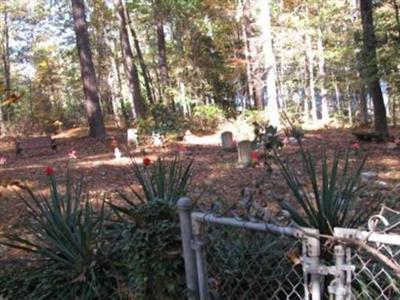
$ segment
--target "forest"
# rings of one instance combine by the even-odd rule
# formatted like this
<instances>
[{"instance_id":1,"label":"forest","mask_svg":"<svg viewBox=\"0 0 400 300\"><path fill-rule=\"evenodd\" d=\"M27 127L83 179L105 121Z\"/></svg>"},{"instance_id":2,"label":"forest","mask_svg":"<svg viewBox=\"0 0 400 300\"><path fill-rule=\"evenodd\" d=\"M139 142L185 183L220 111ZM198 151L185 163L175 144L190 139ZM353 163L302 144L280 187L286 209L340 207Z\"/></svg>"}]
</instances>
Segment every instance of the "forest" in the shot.
<instances>
[{"instance_id":1,"label":"forest","mask_svg":"<svg viewBox=\"0 0 400 300\"><path fill-rule=\"evenodd\" d=\"M231 300L284 299L296 300L349 299L377 300L400 299L400 67L400 0L0 0L0 300L23 299Z\"/></svg>"},{"instance_id":2,"label":"forest","mask_svg":"<svg viewBox=\"0 0 400 300\"><path fill-rule=\"evenodd\" d=\"M278 125L280 112L285 112L300 122L312 126L364 126L374 123L377 131L387 134L387 124L396 125L399 82L399 63L396 56L400 37L400 21L398 4L395 0L381 1L310 1L283 0L277 1L202 1L198 0L136 1L58 1L3 1L1 8L1 79L2 102L0 120L3 135L33 132L50 132L90 124L90 136L104 136L104 124L110 123L120 127L130 127L134 124L151 125L153 109L171 111L187 119L195 115L213 114L213 110L220 108L223 117L232 117L246 111L265 110L272 116L271 123Z\"/></svg>"}]
</instances>

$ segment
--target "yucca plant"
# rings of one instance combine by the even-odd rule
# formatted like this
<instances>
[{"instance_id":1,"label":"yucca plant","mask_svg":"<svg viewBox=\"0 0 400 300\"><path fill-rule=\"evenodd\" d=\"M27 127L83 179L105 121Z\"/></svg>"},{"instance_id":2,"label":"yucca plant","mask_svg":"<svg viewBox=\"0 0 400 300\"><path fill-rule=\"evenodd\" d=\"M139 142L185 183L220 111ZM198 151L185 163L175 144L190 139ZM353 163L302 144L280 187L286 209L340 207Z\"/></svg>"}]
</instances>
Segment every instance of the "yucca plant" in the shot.
<instances>
[{"instance_id":1,"label":"yucca plant","mask_svg":"<svg viewBox=\"0 0 400 300\"><path fill-rule=\"evenodd\" d=\"M110 204L116 214L120 217L115 224L115 230L120 233L120 238L117 244L120 261L120 269L129 280L129 287L133 292L136 299L152 299L156 300L179 299L184 299L184 269L181 254L181 248L179 224L176 211L176 203L179 198L187 195L191 174L192 160L187 163L176 157L171 161L159 159L153 163L145 157L141 166L134 161L133 172L135 178L143 189L143 193L132 189L135 196L133 199L126 195L121 193L121 198L125 201L124 205Z\"/></svg>"},{"instance_id":2,"label":"yucca plant","mask_svg":"<svg viewBox=\"0 0 400 300\"><path fill-rule=\"evenodd\" d=\"M285 162L277 155L276 156L282 174L293 196L295 201L302 209L299 210L287 201L282 202L282 207L289 212L294 222L301 226L310 227L319 229L322 234L331 234L334 227L348 227L353 228L364 224L373 211L375 211L381 202L377 201L375 205L356 210L357 205L361 205L359 197L365 186L360 185L360 178L363 167L366 161L366 157L359 159L352 164L350 154L351 150L347 149L344 154L337 150L334 151L331 164L329 160L326 149L322 149L321 164L321 168L318 172L317 159L311 155L309 151L304 149L300 141L301 156L305 175L308 185L312 187L307 190L307 184L302 185L295 169L289 163Z\"/></svg>"},{"instance_id":3,"label":"yucca plant","mask_svg":"<svg viewBox=\"0 0 400 300\"><path fill-rule=\"evenodd\" d=\"M25 191L29 196L22 192L18 193L21 199L28 209L30 219L24 234L2 234L0 242L4 245L22 250L30 254L34 258L27 268L21 271L18 278L11 278L7 286L24 282L24 290L2 290L3 294L14 299L17 291L19 299L103 299L108 298L116 291L117 281L112 271L112 265L110 259L110 248L104 237L104 226L105 214L104 205L97 209L93 207L84 191L83 180L75 184L68 177L64 193L60 192L53 170L48 167L47 174L49 180L50 196L36 195L30 188L24 187Z\"/></svg>"},{"instance_id":4,"label":"yucca plant","mask_svg":"<svg viewBox=\"0 0 400 300\"><path fill-rule=\"evenodd\" d=\"M132 165L133 169L133 174L135 178L139 183L143 190L143 194L132 189L132 191L140 202L144 203L159 200L174 205L179 198L186 195L191 177L190 173L193 161L192 160L187 163L184 162L176 155L172 161L165 160L160 158L153 163L147 158L143 159L143 164L141 165L134 161ZM130 204L130 200L125 195L121 194L121 197Z\"/></svg>"}]
</instances>

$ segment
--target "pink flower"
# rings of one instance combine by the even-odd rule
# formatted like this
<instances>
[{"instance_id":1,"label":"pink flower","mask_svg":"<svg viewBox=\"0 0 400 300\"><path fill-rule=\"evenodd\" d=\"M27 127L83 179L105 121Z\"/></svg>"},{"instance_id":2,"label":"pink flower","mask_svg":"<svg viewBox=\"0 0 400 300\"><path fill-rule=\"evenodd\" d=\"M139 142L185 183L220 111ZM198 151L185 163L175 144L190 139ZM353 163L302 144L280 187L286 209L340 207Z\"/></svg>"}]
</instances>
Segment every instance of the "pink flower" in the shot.
<instances>
[{"instance_id":1,"label":"pink flower","mask_svg":"<svg viewBox=\"0 0 400 300\"><path fill-rule=\"evenodd\" d=\"M394 141L395 144L400 145L400 138L396 138Z\"/></svg>"},{"instance_id":2,"label":"pink flower","mask_svg":"<svg viewBox=\"0 0 400 300\"><path fill-rule=\"evenodd\" d=\"M151 159L147 157L143 158L143 165L145 166L149 166L151 163Z\"/></svg>"},{"instance_id":3,"label":"pink flower","mask_svg":"<svg viewBox=\"0 0 400 300\"><path fill-rule=\"evenodd\" d=\"M68 152L68 157L71 159L77 159L76 150L72 149L72 150Z\"/></svg>"},{"instance_id":4,"label":"pink flower","mask_svg":"<svg viewBox=\"0 0 400 300\"><path fill-rule=\"evenodd\" d=\"M286 145L290 143L290 141L289 137L285 136L283 140L282 141L283 144Z\"/></svg>"},{"instance_id":5,"label":"pink flower","mask_svg":"<svg viewBox=\"0 0 400 300\"><path fill-rule=\"evenodd\" d=\"M361 148L359 143L355 142L357 143L353 143L351 146L351 149L355 151L361 150L359 149Z\"/></svg>"},{"instance_id":6,"label":"pink flower","mask_svg":"<svg viewBox=\"0 0 400 300\"><path fill-rule=\"evenodd\" d=\"M259 160L259 156L257 152L258 151L252 151L251 154L251 160L255 162L258 162Z\"/></svg>"},{"instance_id":7,"label":"pink flower","mask_svg":"<svg viewBox=\"0 0 400 300\"><path fill-rule=\"evenodd\" d=\"M0 159L0 165L4 165L7 161L7 158L3 156L1 156Z\"/></svg>"},{"instance_id":8,"label":"pink flower","mask_svg":"<svg viewBox=\"0 0 400 300\"><path fill-rule=\"evenodd\" d=\"M54 175L55 171L54 170L51 166L47 166L45 169L45 173L47 176L51 176Z\"/></svg>"}]
</instances>

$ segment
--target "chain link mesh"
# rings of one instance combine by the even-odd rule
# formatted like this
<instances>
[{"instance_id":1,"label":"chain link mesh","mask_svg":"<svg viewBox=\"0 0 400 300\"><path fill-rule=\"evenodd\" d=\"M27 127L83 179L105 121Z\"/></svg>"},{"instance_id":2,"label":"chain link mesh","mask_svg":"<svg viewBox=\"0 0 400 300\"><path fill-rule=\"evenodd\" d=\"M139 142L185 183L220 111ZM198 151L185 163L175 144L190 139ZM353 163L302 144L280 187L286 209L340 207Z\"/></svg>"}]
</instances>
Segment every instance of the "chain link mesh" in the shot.
<instances>
[{"instance_id":1,"label":"chain link mesh","mask_svg":"<svg viewBox=\"0 0 400 300\"><path fill-rule=\"evenodd\" d=\"M361 249L352 249L351 264L355 266L352 277L352 299L371 300L387 300L400 299L400 279L395 274L373 255ZM371 244L370 245L377 249L381 253L391 260L399 264L400 260L400 246L393 246L385 244Z\"/></svg>"},{"instance_id":2,"label":"chain link mesh","mask_svg":"<svg viewBox=\"0 0 400 300\"><path fill-rule=\"evenodd\" d=\"M228 299L234 300L286 299L300 300L305 298L302 267L300 262L301 242L288 236L277 236L267 232L252 231L247 229L211 224L205 224L206 254L210 293L213 300Z\"/></svg>"}]
</instances>

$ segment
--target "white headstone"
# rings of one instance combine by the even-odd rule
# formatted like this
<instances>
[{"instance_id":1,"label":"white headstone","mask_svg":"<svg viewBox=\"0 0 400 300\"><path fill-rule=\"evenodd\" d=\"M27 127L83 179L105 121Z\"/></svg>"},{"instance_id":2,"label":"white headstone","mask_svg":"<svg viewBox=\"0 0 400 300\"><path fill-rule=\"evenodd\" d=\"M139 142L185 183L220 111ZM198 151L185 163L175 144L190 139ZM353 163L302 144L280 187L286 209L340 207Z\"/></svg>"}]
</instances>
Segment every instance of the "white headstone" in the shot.
<instances>
[{"instance_id":1,"label":"white headstone","mask_svg":"<svg viewBox=\"0 0 400 300\"><path fill-rule=\"evenodd\" d=\"M163 138L161 134L159 133L154 133L153 131L152 135L153 141L153 145L157 147L161 147L163 144Z\"/></svg>"},{"instance_id":2,"label":"white headstone","mask_svg":"<svg viewBox=\"0 0 400 300\"><path fill-rule=\"evenodd\" d=\"M127 131L127 141L128 145L135 144L135 146L138 146L138 130L135 128L129 128Z\"/></svg>"},{"instance_id":3,"label":"white headstone","mask_svg":"<svg viewBox=\"0 0 400 300\"><path fill-rule=\"evenodd\" d=\"M119 159L123 156L122 155L121 151L117 148L115 148L114 151L114 155L115 159Z\"/></svg>"}]
</instances>

